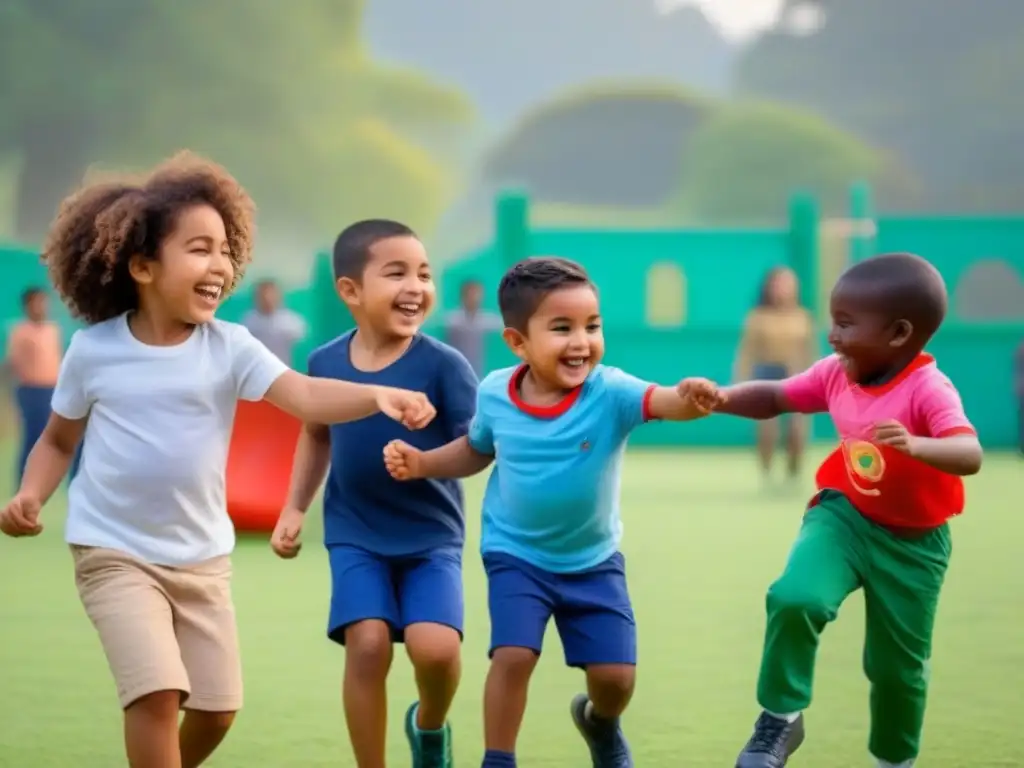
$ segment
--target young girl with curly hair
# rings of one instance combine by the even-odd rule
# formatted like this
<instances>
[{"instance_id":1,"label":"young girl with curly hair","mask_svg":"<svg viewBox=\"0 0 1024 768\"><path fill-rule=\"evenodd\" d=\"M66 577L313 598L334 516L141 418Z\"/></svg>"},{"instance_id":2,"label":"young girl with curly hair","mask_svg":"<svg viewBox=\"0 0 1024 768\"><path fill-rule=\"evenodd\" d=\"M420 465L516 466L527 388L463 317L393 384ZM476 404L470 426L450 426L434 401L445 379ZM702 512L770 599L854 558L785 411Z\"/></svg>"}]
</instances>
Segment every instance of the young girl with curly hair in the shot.
<instances>
[{"instance_id":1,"label":"young girl with curly hair","mask_svg":"<svg viewBox=\"0 0 1024 768\"><path fill-rule=\"evenodd\" d=\"M413 429L426 425L435 411L423 394L328 379L312 379L291 370L241 326L213 318L219 303L238 285L251 256L254 205L247 194L224 169L186 153L160 166L142 183L101 183L86 188L64 201L42 252L53 283L73 313L88 324L72 337L54 392L50 419L29 457L20 489L0 515L0 530L13 537L40 534L39 511L60 484L84 435L84 460L69 490L66 538L71 547L78 590L86 612L100 636L123 710L128 761L133 768L193 768L200 765L222 741L242 703L241 669L230 581L234 533L225 503L225 465L237 400L265 400L305 422L338 423L382 412Z\"/></svg>"}]
</instances>

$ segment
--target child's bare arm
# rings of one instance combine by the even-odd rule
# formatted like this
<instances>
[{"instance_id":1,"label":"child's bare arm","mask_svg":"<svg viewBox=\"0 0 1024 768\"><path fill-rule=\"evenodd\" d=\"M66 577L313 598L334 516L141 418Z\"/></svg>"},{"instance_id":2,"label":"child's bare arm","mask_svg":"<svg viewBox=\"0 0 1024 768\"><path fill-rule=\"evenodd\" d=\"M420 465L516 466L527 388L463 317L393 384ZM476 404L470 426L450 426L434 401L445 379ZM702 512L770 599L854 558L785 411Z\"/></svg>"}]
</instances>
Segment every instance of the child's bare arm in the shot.
<instances>
[{"instance_id":1,"label":"child's bare arm","mask_svg":"<svg viewBox=\"0 0 1024 768\"><path fill-rule=\"evenodd\" d=\"M304 425L299 437L294 454L289 491L287 496L286 507L299 510L303 512L307 511L325 480L330 464L330 438L329 429L326 425L309 423Z\"/></svg>"},{"instance_id":2,"label":"child's bare arm","mask_svg":"<svg viewBox=\"0 0 1024 768\"><path fill-rule=\"evenodd\" d=\"M494 456L478 452L471 445L468 438L463 436L439 448L423 452L420 460L422 476L429 478L443 478L458 479L472 476L486 469L494 461Z\"/></svg>"},{"instance_id":3,"label":"child's bare arm","mask_svg":"<svg viewBox=\"0 0 1024 768\"><path fill-rule=\"evenodd\" d=\"M658 386L649 390L646 402L646 416L651 420L684 421L695 420L706 416L719 405L719 390L713 383L705 379L691 379L684 380L675 387Z\"/></svg>"},{"instance_id":4,"label":"child's bare arm","mask_svg":"<svg viewBox=\"0 0 1024 768\"><path fill-rule=\"evenodd\" d=\"M282 410L308 423L330 424L354 421L382 412L411 429L420 429L432 420L436 411L423 394L387 387L372 386L325 378L310 377L289 369L275 380L266 392L265 399Z\"/></svg>"},{"instance_id":5,"label":"child's bare arm","mask_svg":"<svg viewBox=\"0 0 1024 768\"><path fill-rule=\"evenodd\" d=\"M85 430L87 419L70 420L51 412L48 423L29 455L24 474L19 491L19 495L27 496L44 503L48 500L59 486L68 471Z\"/></svg>"},{"instance_id":6,"label":"child's bare arm","mask_svg":"<svg viewBox=\"0 0 1024 768\"><path fill-rule=\"evenodd\" d=\"M482 453L473 448L467 437L462 436L438 448L427 451L422 451L400 440L393 441L386 446L384 452L384 460L389 473L398 480L409 480L429 478L444 479L460 479L474 475L484 470L492 463L494 456Z\"/></svg>"},{"instance_id":7,"label":"child's bare arm","mask_svg":"<svg viewBox=\"0 0 1024 768\"><path fill-rule=\"evenodd\" d=\"M955 435L941 438L913 437L909 453L913 457L935 468L952 475L965 476L977 474L981 469L983 458L982 446L976 436L968 435Z\"/></svg>"},{"instance_id":8,"label":"child's bare arm","mask_svg":"<svg viewBox=\"0 0 1024 768\"><path fill-rule=\"evenodd\" d=\"M875 425L874 438L877 443L888 446L907 454L926 464L948 474L960 476L974 475L980 471L983 459L983 452L980 442L975 434L963 430L958 433L937 437L913 436L903 424L895 420L888 420Z\"/></svg>"},{"instance_id":9,"label":"child's bare arm","mask_svg":"<svg viewBox=\"0 0 1024 768\"><path fill-rule=\"evenodd\" d=\"M781 382L773 381L751 381L728 387L722 390L724 402L716 408L716 412L750 419L761 420L771 419L794 410L787 400Z\"/></svg>"}]
</instances>

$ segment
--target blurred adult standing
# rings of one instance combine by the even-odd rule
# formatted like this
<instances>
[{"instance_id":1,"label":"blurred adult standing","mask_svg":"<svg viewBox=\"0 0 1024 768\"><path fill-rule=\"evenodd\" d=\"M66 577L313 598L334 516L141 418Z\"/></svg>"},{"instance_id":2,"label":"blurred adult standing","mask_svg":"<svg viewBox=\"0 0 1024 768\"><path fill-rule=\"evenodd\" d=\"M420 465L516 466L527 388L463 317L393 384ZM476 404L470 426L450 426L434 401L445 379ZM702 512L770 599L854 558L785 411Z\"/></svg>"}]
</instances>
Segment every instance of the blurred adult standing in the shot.
<instances>
[{"instance_id":1,"label":"blurred adult standing","mask_svg":"<svg viewBox=\"0 0 1024 768\"><path fill-rule=\"evenodd\" d=\"M462 353L469 362L478 377L484 378L486 360L486 340L489 334L503 330L504 325L500 316L482 309L484 290L482 283L474 279L468 279L460 285L460 308L448 313L444 320L444 341Z\"/></svg>"},{"instance_id":2,"label":"blurred adult standing","mask_svg":"<svg viewBox=\"0 0 1024 768\"><path fill-rule=\"evenodd\" d=\"M799 286L795 273L790 269L778 266L768 272L762 284L757 304L746 316L734 373L738 380L780 380L806 369L817 359L819 353L812 315L799 303ZM806 441L806 417L791 414L784 423L788 476L793 479L799 477ZM779 419L757 424L757 452L764 478L769 480L780 435Z\"/></svg>"},{"instance_id":3,"label":"blurred adult standing","mask_svg":"<svg viewBox=\"0 0 1024 768\"><path fill-rule=\"evenodd\" d=\"M289 366L293 365L294 347L307 334L307 324L300 315L284 307L282 293L275 281L267 279L255 284L255 306L243 319L243 323L253 336L263 343L268 349Z\"/></svg>"},{"instance_id":4,"label":"blurred adult standing","mask_svg":"<svg viewBox=\"0 0 1024 768\"><path fill-rule=\"evenodd\" d=\"M7 360L12 373L16 406L20 417L21 445L17 461L17 480L19 484L29 454L45 427L51 411L51 399L60 369L63 347L59 326L49 318L49 299L43 288L35 287L26 290L22 295L23 319L12 328L8 339Z\"/></svg>"}]
</instances>

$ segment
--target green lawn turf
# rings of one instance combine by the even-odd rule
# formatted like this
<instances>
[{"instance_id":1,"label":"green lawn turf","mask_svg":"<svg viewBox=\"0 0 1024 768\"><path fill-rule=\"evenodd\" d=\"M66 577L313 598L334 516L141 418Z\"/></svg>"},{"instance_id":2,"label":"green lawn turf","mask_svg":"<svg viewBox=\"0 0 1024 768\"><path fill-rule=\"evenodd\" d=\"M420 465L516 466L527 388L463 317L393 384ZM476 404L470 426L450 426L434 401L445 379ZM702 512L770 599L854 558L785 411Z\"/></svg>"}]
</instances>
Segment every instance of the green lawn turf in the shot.
<instances>
[{"instance_id":1,"label":"green lawn turf","mask_svg":"<svg viewBox=\"0 0 1024 768\"><path fill-rule=\"evenodd\" d=\"M741 454L632 452L627 461L623 493L629 575L639 623L641 654L638 691L625 723L640 768L727 768L745 739L757 709L752 698L762 633L764 589L780 568L799 522L804 491L760 493L750 458ZM940 615L924 764L930 768L995 768L1024 765L1018 725L1024 713L1024 622L1020 602L1024 578L1019 549L1024 533L1021 462L1016 456L990 456L983 475L969 482L970 509L955 525L956 551ZM47 509L47 530L39 540L0 541L0 667L4 694L0 708L0 766L14 768L106 768L122 764L119 713L99 645L76 600L69 557L61 540L62 500ZM281 768L352 765L338 695L344 654L324 638L329 576L315 515L311 515L305 551L290 564L274 558L263 540L242 540L235 557L235 584L246 675L247 705L235 728L210 765ZM860 671L861 600L855 595L825 638L820 659L816 702L807 718L808 742L791 765L836 768L866 766L867 688ZM521 765L574 768L589 762L568 717L568 701L582 686L580 673L563 668L557 637L552 633L534 681L519 752ZM467 635L463 684L453 712L457 758L463 768L479 765L481 750L481 690L486 669L487 617L483 573L471 544L466 567ZM412 694L409 666L399 653L391 682L390 759L393 765L409 765L399 723ZM469 485L470 541L476 541L481 482Z\"/></svg>"}]
</instances>

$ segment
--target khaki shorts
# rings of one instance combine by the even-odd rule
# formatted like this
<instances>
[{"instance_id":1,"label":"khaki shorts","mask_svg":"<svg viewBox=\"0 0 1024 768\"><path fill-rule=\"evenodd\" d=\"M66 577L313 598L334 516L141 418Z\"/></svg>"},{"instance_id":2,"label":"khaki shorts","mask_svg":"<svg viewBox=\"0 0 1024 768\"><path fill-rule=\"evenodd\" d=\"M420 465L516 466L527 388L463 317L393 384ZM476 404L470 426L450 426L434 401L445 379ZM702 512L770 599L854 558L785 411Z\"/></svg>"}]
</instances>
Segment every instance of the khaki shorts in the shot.
<instances>
[{"instance_id":1,"label":"khaki shorts","mask_svg":"<svg viewBox=\"0 0 1024 768\"><path fill-rule=\"evenodd\" d=\"M178 568L148 564L116 550L72 545L76 583L84 609L97 630L116 684L121 705L125 708L143 696L162 690L181 690L184 708L216 712L235 712L242 707L242 677L235 615L231 594L231 561L226 555L192 566Z\"/></svg>"}]
</instances>

